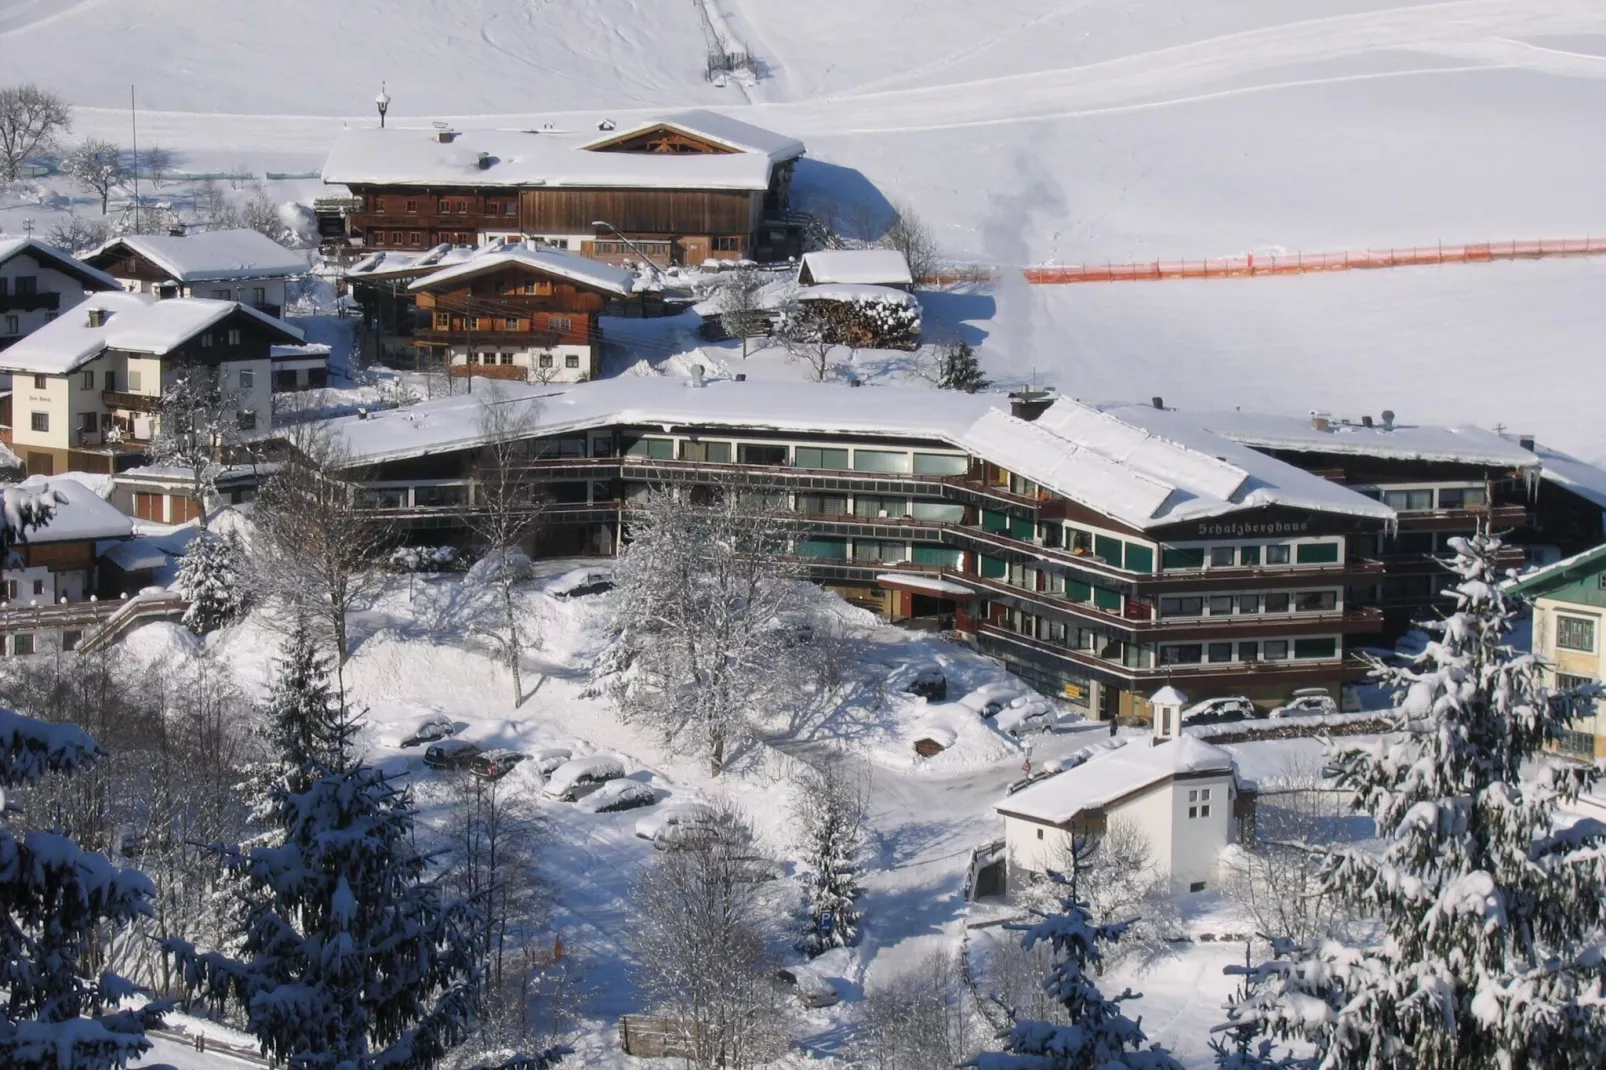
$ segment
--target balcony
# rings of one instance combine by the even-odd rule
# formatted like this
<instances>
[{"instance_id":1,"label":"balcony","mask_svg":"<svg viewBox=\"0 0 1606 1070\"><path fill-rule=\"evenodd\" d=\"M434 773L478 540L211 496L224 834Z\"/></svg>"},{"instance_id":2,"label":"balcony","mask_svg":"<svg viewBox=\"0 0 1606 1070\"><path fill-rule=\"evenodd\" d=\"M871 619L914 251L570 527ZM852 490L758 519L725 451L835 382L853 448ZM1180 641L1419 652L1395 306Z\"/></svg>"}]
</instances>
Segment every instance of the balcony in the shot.
<instances>
[{"instance_id":1,"label":"balcony","mask_svg":"<svg viewBox=\"0 0 1606 1070\"><path fill-rule=\"evenodd\" d=\"M1491 507L1482 506L1454 509L1404 510L1398 511L1398 525L1401 532L1434 531L1469 531L1486 522L1496 530L1523 526L1529 522L1529 514L1526 506L1519 504L1498 504Z\"/></svg>"},{"instance_id":2,"label":"balcony","mask_svg":"<svg viewBox=\"0 0 1606 1070\"><path fill-rule=\"evenodd\" d=\"M150 414L159 411L161 399L157 396L108 390L102 392L102 403L109 409L136 412Z\"/></svg>"},{"instance_id":3,"label":"balcony","mask_svg":"<svg viewBox=\"0 0 1606 1070\"><path fill-rule=\"evenodd\" d=\"M430 327L414 330L412 337L417 344L440 346L463 346L467 345L490 346L505 346L511 349L550 348L561 343L562 335L558 332L538 330L520 331L470 329L466 328L444 329Z\"/></svg>"},{"instance_id":4,"label":"balcony","mask_svg":"<svg viewBox=\"0 0 1606 1070\"><path fill-rule=\"evenodd\" d=\"M59 311L60 303L60 294L55 292L35 292L33 293L10 293L0 294L0 312L24 312L44 310L49 311Z\"/></svg>"}]
</instances>

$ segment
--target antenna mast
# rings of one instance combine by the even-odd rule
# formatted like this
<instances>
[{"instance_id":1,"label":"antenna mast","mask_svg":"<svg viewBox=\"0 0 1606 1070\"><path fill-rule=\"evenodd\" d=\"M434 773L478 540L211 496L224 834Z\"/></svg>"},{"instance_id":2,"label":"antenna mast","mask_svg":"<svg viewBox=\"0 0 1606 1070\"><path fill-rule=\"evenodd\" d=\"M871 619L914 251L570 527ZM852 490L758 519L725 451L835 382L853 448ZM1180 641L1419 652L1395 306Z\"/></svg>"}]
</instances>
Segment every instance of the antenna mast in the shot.
<instances>
[{"instance_id":1,"label":"antenna mast","mask_svg":"<svg viewBox=\"0 0 1606 1070\"><path fill-rule=\"evenodd\" d=\"M135 102L135 87L130 86L131 127L133 180L134 194L134 229L136 234L142 233L142 215L140 207L139 180L139 172L140 160L137 147L137 112Z\"/></svg>"}]
</instances>

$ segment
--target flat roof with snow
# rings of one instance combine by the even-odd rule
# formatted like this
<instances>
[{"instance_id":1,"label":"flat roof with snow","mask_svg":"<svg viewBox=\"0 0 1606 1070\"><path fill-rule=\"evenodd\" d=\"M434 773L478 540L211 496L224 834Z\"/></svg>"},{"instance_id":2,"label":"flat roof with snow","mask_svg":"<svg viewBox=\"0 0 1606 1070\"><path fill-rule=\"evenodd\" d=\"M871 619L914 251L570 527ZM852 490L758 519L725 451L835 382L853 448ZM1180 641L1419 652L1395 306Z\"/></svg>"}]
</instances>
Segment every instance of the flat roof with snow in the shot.
<instances>
[{"instance_id":1,"label":"flat roof with snow","mask_svg":"<svg viewBox=\"0 0 1606 1070\"><path fill-rule=\"evenodd\" d=\"M123 248L135 253L159 267L176 280L184 283L257 278L270 278L304 274L309 268L304 256L282 246L255 230L241 228L231 230L199 232L182 235L127 235L112 239L89 255L90 259L115 258Z\"/></svg>"},{"instance_id":2,"label":"flat roof with snow","mask_svg":"<svg viewBox=\"0 0 1606 1070\"><path fill-rule=\"evenodd\" d=\"M1234 764L1230 755L1220 748L1186 735L1154 746L1136 741L1095 755L1086 762L1023 789L994 806L997 813L1055 825L1066 825L1082 812L1099 809L1170 779L1189 776L1234 775Z\"/></svg>"},{"instance_id":3,"label":"flat roof with snow","mask_svg":"<svg viewBox=\"0 0 1606 1070\"><path fill-rule=\"evenodd\" d=\"M133 521L84 483L66 476L33 476L22 481L18 486L38 490L51 489L66 497L66 504L58 504L54 515L46 526L27 532L24 541L29 544L53 543L67 541L123 539L132 535Z\"/></svg>"},{"instance_id":4,"label":"flat roof with snow","mask_svg":"<svg viewBox=\"0 0 1606 1070\"><path fill-rule=\"evenodd\" d=\"M798 281L805 284L823 284L836 283L890 286L909 286L914 282L909 265L902 253L891 249L858 249L854 250L824 250L805 253L799 266Z\"/></svg>"}]
</instances>

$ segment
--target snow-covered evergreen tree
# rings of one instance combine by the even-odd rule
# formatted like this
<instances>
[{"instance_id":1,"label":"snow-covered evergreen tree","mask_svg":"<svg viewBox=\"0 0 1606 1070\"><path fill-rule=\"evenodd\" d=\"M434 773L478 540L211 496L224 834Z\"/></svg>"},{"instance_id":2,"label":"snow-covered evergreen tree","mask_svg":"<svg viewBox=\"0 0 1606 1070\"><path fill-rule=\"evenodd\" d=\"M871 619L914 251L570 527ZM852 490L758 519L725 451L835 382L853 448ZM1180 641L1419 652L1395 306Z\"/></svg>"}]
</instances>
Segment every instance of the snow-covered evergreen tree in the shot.
<instances>
[{"instance_id":1,"label":"snow-covered evergreen tree","mask_svg":"<svg viewBox=\"0 0 1606 1070\"><path fill-rule=\"evenodd\" d=\"M962 341L943 347L938 354L938 385L941 389L958 390L972 393L985 388L991 384L983 373L973 349L968 343Z\"/></svg>"},{"instance_id":2,"label":"snow-covered evergreen tree","mask_svg":"<svg viewBox=\"0 0 1606 1070\"><path fill-rule=\"evenodd\" d=\"M190 602L181 622L198 636L230 624L241 616L245 608L240 549L237 538L231 532L223 535L202 529L193 539L181 561L174 588Z\"/></svg>"},{"instance_id":3,"label":"snow-covered evergreen tree","mask_svg":"<svg viewBox=\"0 0 1606 1070\"><path fill-rule=\"evenodd\" d=\"M1249 971L1251 991L1229 1008L1232 1025L1314 1044L1312 1065L1327 1070L1460 1070L1599 1067L1606 1056L1606 1003L1600 942L1606 929L1606 828L1592 820L1557 826L1556 804L1572 800L1596 777L1593 768L1547 759L1541 752L1581 710L1583 699L1550 691L1541 683L1542 662L1506 644L1517 609L1502 592L1497 537L1452 538L1455 610L1446 620L1424 625L1438 636L1408 668L1376 667L1375 675L1395 687L1402 738L1346 748L1336 755L1340 782L1375 820L1383 851L1348 845L1326 849L1324 876L1380 922L1383 938L1358 948L1331 941L1290 952Z\"/></svg>"},{"instance_id":4,"label":"snow-covered evergreen tree","mask_svg":"<svg viewBox=\"0 0 1606 1070\"><path fill-rule=\"evenodd\" d=\"M305 791L318 776L343 767L350 734L355 726L341 708L330 681L329 659L320 653L312 628L304 617L297 617L283 647L265 710L264 735L271 751L271 759L253 771L250 786L258 819L271 824L274 786L294 792Z\"/></svg>"},{"instance_id":5,"label":"snow-covered evergreen tree","mask_svg":"<svg viewBox=\"0 0 1606 1070\"><path fill-rule=\"evenodd\" d=\"M110 970L93 977L84 972L102 933L123 928L149 912L154 888L139 871L114 867L104 855L88 852L59 832L33 831L19 838L5 824L6 790L37 782L48 774L71 774L106 756L90 736L74 726L44 723L0 708L0 983L8 994L0 1004L0 1065L17 1070L99 1070L122 1066L150 1047L144 1031L160 1025L165 1006L156 1003L131 1011L112 1010L133 988ZM4 561L29 530L46 526L65 499L54 490L13 488L0 491L0 561Z\"/></svg>"},{"instance_id":6,"label":"snow-covered evergreen tree","mask_svg":"<svg viewBox=\"0 0 1606 1070\"><path fill-rule=\"evenodd\" d=\"M805 845L805 926L795 946L811 958L835 947L849 946L856 940L862 912L855 903L861 893L859 881L866 799L862 784L838 766L811 771L801 782L794 813Z\"/></svg>"},{"instance_id":7,"label":"snow-covered evergreen tree","mask_svg":"<svg viewBox=\"0 0 1606 1070\"><path fill-rule=\"evenodd\" d=\"M1050 875L1065 891L1058 914L1041 913L1038 922L1015 926L1024 931L1023 943L1028 949L1042 942L1051 946L1055 964L1043 984L1046 993L1065 1008L1067 1025L1041 1020L1018 1020L1004 1033L1005 1051L979 1055L971 1065L981 1070L1181 1070L1181 1064L1159 1045L1144 1046L1147 1041L1139 1020L1127 1017L1122 1004L1141 997L1129 989L1112 999L1104 996L1093 979L1102 959L1101 945L1120 939L1128 924L1094 924L1087 904L1078 897L1075 880L1056 873Z\"/></svg>"},{"instance_id":8,"label":"snow-covered evergreen tree","mask_svg":"<svg viewBox=\"0 0 1606 1070\"><path fill-rule=\"evenodd\" d=\"M225 849L225 866L246 881L246 914L239 957L200 950L180 940L165 945L182 970L187 987L217 1007L236 1006L265 1052L295 1070L426 1070L466 1035L474 1020L478 979L472 931L473 911L463 902L445 902L413 840L414 811L409 792L395 786L377 769L359 763L320 776L303 792L275 786L271 816L283 835L283 844Z\"/></svg>"}]
</instances>

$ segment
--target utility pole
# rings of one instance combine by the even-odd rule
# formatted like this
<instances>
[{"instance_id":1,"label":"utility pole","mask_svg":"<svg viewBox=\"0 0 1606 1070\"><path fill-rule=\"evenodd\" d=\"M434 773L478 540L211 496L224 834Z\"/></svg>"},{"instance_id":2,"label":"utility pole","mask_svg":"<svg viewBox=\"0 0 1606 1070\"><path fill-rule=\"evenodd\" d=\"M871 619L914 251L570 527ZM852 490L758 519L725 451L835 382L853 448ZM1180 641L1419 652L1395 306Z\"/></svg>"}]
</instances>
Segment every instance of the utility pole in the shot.
<instances>
[{"instance_id":1,"label":"utility pole","mask_svg":"<svg viewBox=\"0 0 1606 1070\"><path fill-rule=\"evenodd\" d=\"M134 230L136 234L142 233L142 225L139 188L139 169L140 161L137 145L137 111L135 101L135 86L131 84L130 90L132 159L134 195Z\"/></svg>"}]
</instances>

